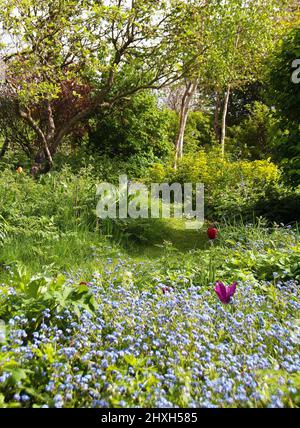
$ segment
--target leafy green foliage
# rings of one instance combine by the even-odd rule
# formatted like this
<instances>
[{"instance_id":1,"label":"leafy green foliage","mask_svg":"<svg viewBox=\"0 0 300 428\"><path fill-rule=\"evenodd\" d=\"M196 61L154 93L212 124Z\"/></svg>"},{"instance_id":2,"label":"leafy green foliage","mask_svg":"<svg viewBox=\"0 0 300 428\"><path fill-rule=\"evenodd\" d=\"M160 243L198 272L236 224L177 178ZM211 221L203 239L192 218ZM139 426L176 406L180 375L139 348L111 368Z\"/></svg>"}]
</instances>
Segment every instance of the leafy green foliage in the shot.
<instances>
[{"instance_id":1,"label":"leafy green foliage","mask_svg":"<svg viewBox=\"0 0 300 428\"><path fill-rule=\"evenodd\" d=\"M278 51L276 51L269 77L269 94L277 109L281 116L285 117L292 122L298 122L300 111L300 86L292 81L292 76L295 71L295 67L293 67L293 62L300 57L300 52L299 48L300 40L300 28L297 27L284 37L284 39L280 42Z\"/></svg>"},{"instance_id":2,"label":"leafy green foliage","mask_svg":"<svg viewBox=\"0 0 300 428\"><path fill-rule=\"evenodd\" d=\"M169 140L169 129L168 120L170 113L166 110L158 107L156 96L147 92L136 95L130 100L124 102L122 106L117 105L113 110L106 114L98 116L92 121L94 129L90 132L89 139L89 144L100 153L112 157L118 156L127 159L133 156L150 161L159 158L163 158L170 154L172 149L172 145Z\"/></svg>"},{"instance_id":3,"label":"leafy green foliage","mask_svg":"<svg viewBox=\"0 0 300 428\"><path fill-rule=\"evenodd\" d=\"M255 160L266 159L273 156L274 146L281 136L279 129L278 122L274 117L269 107L262 103L256 101L251 105L247 105L248 116L244 118L239 125L233 126L229 129L229 135L228 148L230 152L243 159Z\"/></svg>"},{"instance_id":4,"label":"leafy green foliage","mask_svg":"<svg viewBox=\"0 0 300 428\"><path fill-rule=\"evenodd\" d=\"M282 186L270 190L264 197L257 201L254 208L256 214L265 218L272 222L282 223L287 224L293 224L299 222L300 214L300 198L299 189L293 190Z\"/></svg>"},{"instance_id":5,"label":"leafy green foliage","mask_svg":"<svg viewBox=\"0 0 300 428\"><path fill-rule=\"evenodd\" d=\"M292 76L296 69L292 67L294 61L300 57L299 44L300 46L300 30L298 26L288 34L279 45L279 48L275 55L269 75L268 90L269 101L276 107L282 132L281 138L278 139L275 153L277 158L281 163L288 178L294 185L300 183L299 176L299 155L300 147L299 143L300 139L299 128L300 94L300 84L295 84L292 80Z\"/></svg>"},{"instance_id":6,"label":"leafy green foliage","mask_svg":"<svg viewBox=\"0 0 300 428\"><path fill-rule=\"evenodd\" d=\"M189 113L184 139L185 143L185 153L196 152L203 148L210 148L216 144L216 139L213 128L212 123L212 117L208 114L198 111L194 111Z\"/></svg>"},{"instance_id":7,"label":"leafy green foliage","mask_svg":"<svg viewBox=\"0 0 300 428\"><path fill-rule=\"evenodd\" d=\"M2 303L5 310L1 310L1 318L8 321L13 314L25 314L30 319L32 324L31 328L37 327L41 323L43 318L41 315L45 309L51 312L55 311L59 313L64 310L69 309L79 316L82 310L93 312L97 307L93 295L86 284L81 284L75 287L66 284L66 279L63 275L59 275L54 279L47 278L43 276L38 276L32 277L23 269L18 268L13 272L13 276L11 281L12 285L16 291L15 297L2 297Z\"/></svg>"}]
</instances>

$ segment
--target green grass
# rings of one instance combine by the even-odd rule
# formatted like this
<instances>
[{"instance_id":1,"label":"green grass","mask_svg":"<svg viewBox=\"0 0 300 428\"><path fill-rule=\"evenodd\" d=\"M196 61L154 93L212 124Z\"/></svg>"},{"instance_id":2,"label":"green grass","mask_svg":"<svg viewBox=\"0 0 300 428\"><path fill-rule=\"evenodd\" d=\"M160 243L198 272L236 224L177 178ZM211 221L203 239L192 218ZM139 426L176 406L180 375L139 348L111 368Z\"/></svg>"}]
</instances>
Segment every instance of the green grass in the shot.
<instances>
[{"instance_id":1,"label":"green grass","mask_svg":"<svg viewBox=\"0 0 300 428\"><path fill-rule=\"evenodd\" d=\"M206 232L206 226L199 230L190 230L186 229L184 220L178 219L164 219L166 220L152 221L150 220L151 227L145 242L141 241L137 246L135 241L131 242L127 246L127 251L131 256L141 258L159 258L164 254L167 247L172 247L179 252L186 253L190 251L206 249L208 248L208 244Z\"/></svg>"},{"instance_id":2,"label":"green grass","mask_svg":"<svg viewBox=\"0 0 300 428\"><path fill-rule=\"evenodd\" d=\"M197 271L201 278L200 282L206 284L214 279L243 280L247 278L272 279L273 272L279 271L283 275L292 278L300 273L297 267L299 259L299 229L267 228L262 220L250 226L243 224L233 224L219 225L219 237L211 245L206 234L206 225L200 230L186 230L184 221L171 219L167 221L133 221L131 225L131 233L125 238L112 240L98 230L93 232L79 227L57 235L46 235L46 237L37 237L35 233L26 237L22 235L9 235L0 252L0 281L5 282L10 278L7 265L13 270L17 266L23 266L30 275L41 274L56 275L62 272L75 273L79 271L90 278L94 271L98 271L109 257L115 258L122 253L124 257L144 262L150 261L164 271L186 266ZM139 234L145 232L144 240L138 240Z\"/></svg>"},{"instance_id":3,"label":"green grass","mask_svg":"<svg viewBox=\"0 0 300 428\"><path fill-rule=\"evenodd\" d=\"M25 239L22 237L11 237L5 244L2 249L0 259L0 268L1 276L6 275L5 265L13 266L17 264L25 266L28 272L32 274L39 272L44 272L51 274L61 271L71 271L83 268L92 267L95 263L95 248L101 248L105 240L98 234L87 231L78 230L67 234L54 240L47 239L43 241L38 242L32 237Z\"/></svg>"},{"instance_id":4,"label":"green grass","mask_svg":"<svg viewBox=\"0 0 300 428\"><path fill-rule=\"evenodd\" d=\"M0 281L8 277L6 266L13 267L17 265L24 266L29 273L33 275L37 273L55 274L61 271L75 272L80 269L86 272L92 272L99 264L104 256L110 257L120 251L137 260L160 259L166 252L166 248L171 248L181 253L186 253L192 250L199 250L207 247L207 240L205 231L186 231L183 222L171 220L169 225L161 221L150 242L138 243L134 240L127 240L124 245L120 245L98 232L79 229L66 233L54 239L38 240L34 237L10 236L1 249L0 258Z\"/></svg>"}]
</instances>

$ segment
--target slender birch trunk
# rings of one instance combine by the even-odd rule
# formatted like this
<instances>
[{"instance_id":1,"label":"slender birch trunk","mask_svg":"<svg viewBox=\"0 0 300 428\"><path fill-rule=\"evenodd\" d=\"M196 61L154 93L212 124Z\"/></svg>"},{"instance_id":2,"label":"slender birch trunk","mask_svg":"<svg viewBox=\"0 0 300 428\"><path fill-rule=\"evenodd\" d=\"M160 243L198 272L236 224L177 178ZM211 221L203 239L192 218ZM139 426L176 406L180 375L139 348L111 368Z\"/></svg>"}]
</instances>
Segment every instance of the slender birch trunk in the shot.
<instances>
[{"instance_id":1,"label":"slender birch trunk","mask_svg":"<svg viewBox=\"0 0 300 428\"><path fill-rule=\"evenodd\" d=\"M226 129L226 124L228 109L229 100L231 91L231 86L230 82L227 86L224 103L222 118L221 135L221 151L223 158L225 154L225 149ZM243 28L239 26L237 33L235 42L234 47L234 53L233 51L234 56L238 48L240 38L240 34Z\"/></svg>"},{"instance_id":2,"label":"slender birch trunk","mask_svg":"<svg viewBox=\"0 0 300 428\"><path fill-rule=\"evenodd\" d=\"M223 158L225 154L225 148L226 128L226 122L228 110L228 106L229 102L231 88L228 84L225 96L223 111L222 116L221 136L221 151Z\"/></svg>"},{"instance_id":3,"label":"slender birch trunk","mask_svg":"<svg viewBox=\"0 0 300 428\"><path fill-rule=\"evenodd\" d=\"M221 106L220 94L218 91L216 95L216 100L214 114L214 130L216 138L216 139L219 143L221 139L221 133L219 121L219 118Z\"/></svg>"},{"instance_id":4,"label":"slender birch trunk","mask_svg":"<svg viewBox=\"0 0 300 428\"><path fill-rule=\"evenodd\" d=\"M177 133L175 145L175 158L174 169L177 169L178 160L182 158L183 154L183 149L184 135L188 116L190 104L193 97L197 88L198 80L196 80L188 83L182 99L180 111L180 117L178 133Z\"/></svg>"}]
</instances>

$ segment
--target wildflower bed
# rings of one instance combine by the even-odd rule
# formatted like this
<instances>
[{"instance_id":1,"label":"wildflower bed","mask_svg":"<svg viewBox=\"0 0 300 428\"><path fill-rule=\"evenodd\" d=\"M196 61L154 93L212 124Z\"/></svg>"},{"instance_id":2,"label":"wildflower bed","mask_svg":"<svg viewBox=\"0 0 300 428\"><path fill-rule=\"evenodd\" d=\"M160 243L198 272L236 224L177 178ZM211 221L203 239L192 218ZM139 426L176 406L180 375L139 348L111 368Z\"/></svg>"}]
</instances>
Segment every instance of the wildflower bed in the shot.
<instances>
[{"instance_id":1,"label":"wildflower bed","mask_svg":"<svg viewBox=\"0 0 300 428\"><path fill-rule=\"evenodd\" d=\"M267 281L251 279L238 282L233 303L226 305L222 304L214 291L214 284L205 287L197 284L196 276L179 269L173 271L173 277L157 275L157 266L149 262L137 262L128 258L117 257L107 260L102 269L94 273L89 282L82 283L82 274L66 277L59 294L54 291L48 305L43 301L42 309L24 301L24 295L11 285L2 285L0 294L3 319L7 320L5 333L0 338L0 407L215 407L296 407L300 405L300 362L299 285L296 280ZM79 292L72 297L72 305L66 304L61 295L71 287ZM46 283L38 283L35 302L39 302L39 285L41 296ZM54 295L57 301L52 306Z\"/></svg>"}]
</instances>

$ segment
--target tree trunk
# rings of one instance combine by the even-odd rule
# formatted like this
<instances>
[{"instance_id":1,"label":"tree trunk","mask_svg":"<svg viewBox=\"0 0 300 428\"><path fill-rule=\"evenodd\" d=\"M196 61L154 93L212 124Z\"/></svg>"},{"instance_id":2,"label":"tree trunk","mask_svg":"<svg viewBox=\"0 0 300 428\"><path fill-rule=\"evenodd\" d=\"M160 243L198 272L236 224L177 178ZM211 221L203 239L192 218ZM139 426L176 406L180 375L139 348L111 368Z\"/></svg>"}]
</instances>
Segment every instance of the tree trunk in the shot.
<instances>
[{"instance_id":1,"label":"tree trunk","mask_svg":"<svg viewBox=\"0 0 300 428\"><path fill-rule=\"evenodd\" d=\"M52 154L49 148L49 144L54 137L54 133L55 129L50 103L48 101L47 105L47 109L49 125L50 130L48 135L45 135L42 129L36 121L33 118L29 109L23 110L19 107L19 113L21 118L24 119L35 132L37 136L39 142L45 155L46 160L50 168L53 164Z\"/></svg>"},{"instance_id":2,"label":"tree trunk","mask_svg":"<svg viewBox=\"0 0 300 428\"><path fill-rule=\"evenodd\" d=\"M48 172L50 170L53 165L53 160L52 155L49 148L48 144L46 141L44 148L44 150L46 157L47 162L46 163L48 164L49 168L47 171Z\"/></svg>"},{"instance_id":3,"label":"tree trunk","mask_svg":"<svg viewBox=\"0 0 300 428\"><path fill-rule=\"evenodd\" d=\"M228 84L225 96L223 111L222 118L221 137L221 151L223 158L225 154L225 148L226 128L226 123L228 108L230 94L231 88Z\"/></svg>"},{"instance_id":4,"label":"tree trunk","mask_svg":"<svg viewBox=\"0 0 300 428\"><path fill-rule=\"evenodd\" d=\"M217 141L220 142L221 140L221 131L219 121L219 117L220 113L221 105L220 93L218 91L216 94L216 98L214 114L214 130Z\"/></svg>"},{"instance_id":5,"label":"tree trunk","mask_svg":"<svg viewBox=\"0 0 300 428\"><path fill-rule=\"evenodd\" d=\"M184 136L188 115L189 111L190 103L195 93L198 83L198 79L192 81L187 84L186 89L183 96L181 104L180 113L179 129L177 135L175 145L175 158L174 169L177 169L178 160L182 158L183 154L183 146Z\"/></svg>"},{"instance_id":6,"label":"tree trunk","mask_svg":"<svg viewBox=\"0 0 300 428\"><path fill-rule=\"evenodd\" d=\"M9 140L6 138L0 151L0 159L4 156L9 146Z\"/></svg>"},{"instance_id":7,"label":"tree trunk","mask_svg":"<svg viewBox=\"0 0 300 428\"><path fill-rule=\"evenodd\" d=\"M225 154L225 148L226 128L226 121L227 117L229 100L231 91L231 86L229 83L227 86L224 103L222 118L221 137L221 150L223 158ZM236 37L234 49L234 54L236 53L235 52L238 48L240 36L240 33L243 29L239 26Z\"/></svg>"}]
</instances>

